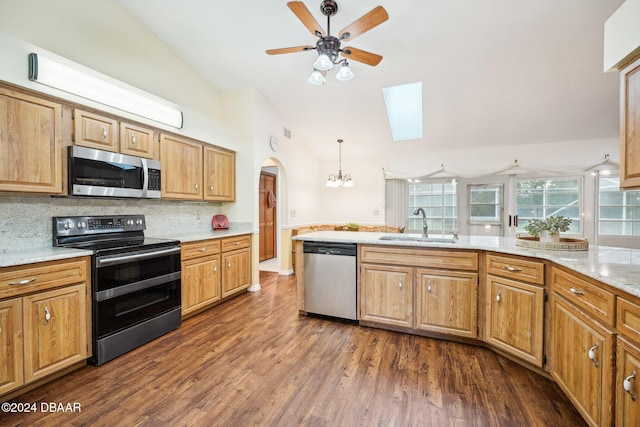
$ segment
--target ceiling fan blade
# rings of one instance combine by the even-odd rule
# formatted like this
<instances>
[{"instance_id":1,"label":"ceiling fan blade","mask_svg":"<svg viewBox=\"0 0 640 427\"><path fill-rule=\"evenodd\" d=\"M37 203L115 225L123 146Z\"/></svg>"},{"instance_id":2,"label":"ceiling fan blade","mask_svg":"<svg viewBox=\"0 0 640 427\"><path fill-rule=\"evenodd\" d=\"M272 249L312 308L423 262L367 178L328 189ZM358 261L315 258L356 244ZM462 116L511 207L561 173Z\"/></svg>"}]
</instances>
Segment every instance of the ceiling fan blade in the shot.
<instances>
[{"instance_id":1,"label":"ceiling fan blade","mask_svg":"<svg viewBox=\"0 0 640 427\"><path fill-rule=\"evenodd\" d=\"M366 51L355 48L349 46L344 48L341 53L342 56L352 60L364 63L372 66L376 66L383 58L382 56Z\"/></svg>"},{"instance_id":2,"label":"ceiling fan blade","mask_svg":"<svg viewBox=\"0 0 640 427\"><path fill-rule=\"evenodd\" d=\"M351 40L360 35L368 31L389 19L389 16L386 10L381 6L377 6L369 12L358 19L340 31L338 38L343 41L347 39Z\"/></svg>"},{"instance_id":3,"label":"ceiling fan blade","mask_svg":"<svg viewBox=\"0 0 640 427\"><path fill-rule=\"evenodd\" d=\"M290 9L298 18L313 35L320 36L325 36L325 32L320 25L316 20L302 1L292 1L287 3L287 5Z\"/></svg>"},{"instance_id":4,"label":"ceiling fan blade","mask_svg":"<svg viewBox=\"0 0 640 427\"><path fill-rule=\"evenodd\" d=\"M291 53L299 52L316 49L315 47L308 45L304 46L300 46L283 48L266 50L266 54L273 55Z\"/></svg>"}]
</instances>

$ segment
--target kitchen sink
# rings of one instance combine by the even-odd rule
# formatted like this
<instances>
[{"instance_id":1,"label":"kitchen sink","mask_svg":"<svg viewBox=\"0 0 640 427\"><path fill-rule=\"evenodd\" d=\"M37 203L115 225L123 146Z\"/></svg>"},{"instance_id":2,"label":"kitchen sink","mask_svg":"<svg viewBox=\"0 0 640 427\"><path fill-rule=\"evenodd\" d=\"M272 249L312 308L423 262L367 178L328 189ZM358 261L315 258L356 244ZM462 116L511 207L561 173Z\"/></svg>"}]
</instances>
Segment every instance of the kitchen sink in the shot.
<instances>
[{"instance_id":1,"label":"kitchen sink","mask_svg":"<svg viewBox=\"0 0 640 427\"><path fill-rule=\"evenodd\" d=\"M417 235L389 234L391 235L385 235L380 237L379 240L390 241L404 241L417 242L440 243L456 243L456 239L452 238L440 237L425 237Z\"/></svg>"}]
</instances>

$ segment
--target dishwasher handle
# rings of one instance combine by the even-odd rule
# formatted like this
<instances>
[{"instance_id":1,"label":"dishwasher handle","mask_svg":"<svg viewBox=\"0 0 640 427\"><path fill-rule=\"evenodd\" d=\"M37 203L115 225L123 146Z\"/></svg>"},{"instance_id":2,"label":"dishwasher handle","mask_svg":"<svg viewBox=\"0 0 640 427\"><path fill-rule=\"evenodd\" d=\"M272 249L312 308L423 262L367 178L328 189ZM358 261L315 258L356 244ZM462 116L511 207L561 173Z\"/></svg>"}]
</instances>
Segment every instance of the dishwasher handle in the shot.
<instances>
[{"instance_id":1,"label":"dishwasher handle","mask_svg":"<svg viewBox=\"0 0 640 427\"><path fill-rule=\"evenodd\" d=\"M356 256L357 250L357 245L348 243L337 243L315 242L304 242L303 247L303 252L306 254L340 255L343 256Z\"/></svg>"}]
</instances>

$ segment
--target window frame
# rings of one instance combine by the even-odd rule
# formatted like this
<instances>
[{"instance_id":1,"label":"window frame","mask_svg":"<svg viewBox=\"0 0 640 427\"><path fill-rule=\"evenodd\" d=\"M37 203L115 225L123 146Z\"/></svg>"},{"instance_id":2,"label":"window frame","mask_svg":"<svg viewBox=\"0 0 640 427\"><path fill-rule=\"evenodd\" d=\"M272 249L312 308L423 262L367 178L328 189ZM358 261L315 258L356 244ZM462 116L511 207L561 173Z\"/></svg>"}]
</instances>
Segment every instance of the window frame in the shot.
<instances>
[{"instance_id":1,"label":"window frame","mask_svg":"<svg viewBox=\"0 0 640 427\"><path fill-rule=\"evenodd\" d=\"M412 214L419 207L425 208L425 212L429 212L433 209L441 209L441 216L426 215L429 231L438 234L444 234L451 231L458 231L459 227L459 221L458 192L457 185L453 182L451 178L435 178L431 179L425 179L417 181L408 180L408 211L406 233L422 233L422 226L419 229L411 228L412 220L419 219L421 224L421 216ZM442 192L438 194L429 193L428 196L442 196L442 203L438 206L434 205L424 206L419 206L412 204L412 196L416 196L412 192L412 185L429 184L427 185L442 184ZM434 221L438 221L442 224L444 229L436 229L433 227ZM452 209L456 217L452 218L446 216L447 209ZM445 202L448 195L453 199L453 205L446 205ZM454 189L453 193L447 193L445 190L449 184ZM447 228L447 224L453 222L451 229Z\"/></svg>"}]
</instances>

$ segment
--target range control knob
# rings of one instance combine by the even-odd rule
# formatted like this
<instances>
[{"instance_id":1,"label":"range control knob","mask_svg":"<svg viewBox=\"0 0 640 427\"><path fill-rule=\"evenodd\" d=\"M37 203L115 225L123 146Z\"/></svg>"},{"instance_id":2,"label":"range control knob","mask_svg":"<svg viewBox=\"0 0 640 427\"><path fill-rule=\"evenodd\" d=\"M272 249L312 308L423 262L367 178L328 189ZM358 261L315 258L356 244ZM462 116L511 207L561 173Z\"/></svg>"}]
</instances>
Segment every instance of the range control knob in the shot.
<instances>
[{"instance_id":1,"label":"range control knob","mask_svg":"<svg viewBox=\"0 0 640 427\"><path fill-rule=\"evenodd\" d=\"M87 224L85 223L87 222L81 221L77 224L77 226L80 230L81 229L85 228Z\"/></svg>"},{"instance_id":2,"label":"range control knob","mask_svg":"<svg viewBox=\"0 0 640 427\"><path fill-rule=\"evenodd\" d=\"M64 229L67 230L71 229L74 225L73 222L69 221L68 221L64 223Z\"/></svg>"},{"instance_id":3,"label":"range control knob","mask_svg":"<svg viewBox=\"0 0 640 427\"><path fill-rule=\"evenodd\" d=\"M132 226L134 225L134 221L132 219L128 219L126 222L127 225Z\"/></svg>"},{"instance_id":4,"label":"range control knob","mask_svg":"<svg viewBox=\"0 0 640 427\"><path fill-rule=\"evenodd\" d=\"M137 225L142 225L143 223L142 219L137 219L136 222Z\"/></svg>"}]
</instances>

